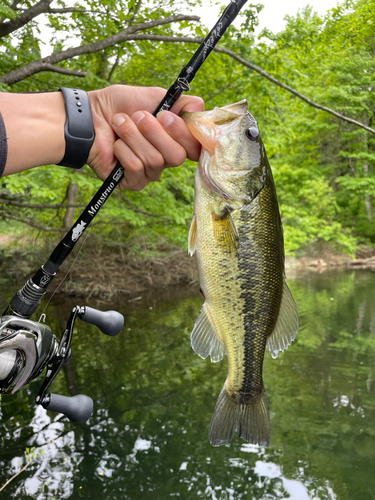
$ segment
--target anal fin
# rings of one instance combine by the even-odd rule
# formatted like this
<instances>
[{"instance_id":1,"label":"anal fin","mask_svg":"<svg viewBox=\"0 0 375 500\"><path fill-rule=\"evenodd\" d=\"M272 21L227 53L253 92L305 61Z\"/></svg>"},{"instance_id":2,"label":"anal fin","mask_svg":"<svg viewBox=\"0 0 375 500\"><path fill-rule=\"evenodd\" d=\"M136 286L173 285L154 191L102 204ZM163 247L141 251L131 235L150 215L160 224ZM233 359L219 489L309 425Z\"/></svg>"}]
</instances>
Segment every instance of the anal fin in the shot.
<instances>
[{"instance_id":1,"label":"anal fin","mask_svg":"<svg viewBox=\"0 0 375 500\"><path fill-rule=\"evenodd\" d=\"M296 337L298 330L299 323L298 318L297 308L291 292L284 279L282 300L281 302L279 314L275 327L273 331L267 340L266 347L270 351L273 358L277 357L280 351L285 351Z\"/></svg>"},{"instance_id":2,"label":"anal fin","mask_svg":"<svg viewBox=\"0 0 375 500\"><path fill-rule=\"evenodd\" d=\"M219 362L225 355L225 351L224 344L219 339L215 331L210 315L208 306L205 301L202 307L200 314L194 326L191 336L191 343L192 347L197 354L205 360L211 354L211 362Z\"/></svg>"}]
</instances>

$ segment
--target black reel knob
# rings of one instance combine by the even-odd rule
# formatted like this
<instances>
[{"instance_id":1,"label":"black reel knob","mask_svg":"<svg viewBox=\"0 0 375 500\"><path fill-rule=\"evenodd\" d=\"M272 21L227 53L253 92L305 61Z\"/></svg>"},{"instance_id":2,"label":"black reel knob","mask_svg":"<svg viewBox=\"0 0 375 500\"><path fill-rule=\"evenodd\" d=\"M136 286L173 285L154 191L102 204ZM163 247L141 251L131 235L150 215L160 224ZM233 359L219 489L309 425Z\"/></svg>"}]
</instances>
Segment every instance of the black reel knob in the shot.
<instances>
[{"instance_id":1,"label":"black reel knob","mask_svg":"<svg viewBox=\"0 0 375 500\"><path fill-rule=\"evenodd\" d=\"M85 423L91 416L93 412L93 400L88 396L81 394L70 397L51 393L46 396L42 404L43 408L66 415L72 422Z\"/></svg>"},{"instance_id":2,"label":"black reel knob","mask_svg":"<svg viewBox=\"0 0 375 500\"><path fill-rule=\"evenodd\" d=\"M103 312L86 306L85 307L75 306L72 311L58 348L54 352L47 369L46 377L35 401L46 409L66 415L71 421L82 423L86 422L92 414L93 410L93 402L91 398L82 394L70 397L54 394L47 394L47 391L63 365L70 356L70 347L75 321L77 316L84 321L97 326L105 334L111 336L117 335L121 330L124 324L124 317L119 313L112 310Z\"/></svg>"},{"instance_id":3,"label":"black reel knob","mask_svg":"<svg viewBox=\"0 0 375 500\"><path fill-rule=\"evenodd\" d=\"M98 327L103 333L109 336L115 336L119 334L123 327L124 323L124 319L123 315L116 311L112 310L106 311L101 311L87 306L83 306L78 314L81 320L94 325Z\"/></svg>"}]
</instances>

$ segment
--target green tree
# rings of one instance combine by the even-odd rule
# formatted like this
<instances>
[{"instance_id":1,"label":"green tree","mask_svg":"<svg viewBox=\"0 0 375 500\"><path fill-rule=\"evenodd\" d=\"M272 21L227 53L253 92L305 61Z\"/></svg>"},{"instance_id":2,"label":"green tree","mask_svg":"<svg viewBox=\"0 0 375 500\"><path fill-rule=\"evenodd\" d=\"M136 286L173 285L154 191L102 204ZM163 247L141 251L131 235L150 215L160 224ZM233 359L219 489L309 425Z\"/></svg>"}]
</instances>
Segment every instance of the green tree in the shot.
<instances>
[{"instance_id":1,"label":"green tree","mask_svg":"<svg viewBox=\"0 0 375 500\"><path fill-rule=\"evenodd\" d=\"M373 223L373 213L375 169L375 137L365 130L308 106L302 101L278 91L277 100L279 123L266 133L275 133L277 149L273 162L285 227L287 247L294 251L307 245L326 241L339 245L353 254L358 243L375 243L375 227ZM305 95L371 127L374 123L375 97L373 90L374 60L374 36L375 2L366 0L354 1L349 0L328 12L325 16L318 16L309 8L304 9L294 18L288 18L286 29L277 35L265 34L273 43L263 46L265 57L270 57L271 66L283 80L298 89L304 89Z\"/></svg>"},{"instance_id":2,"label":"green tree","mask_svg":"<svg viewBox=\"0 0 375 500\"><path fill-rule=\"evenodd\" d=\"M373 219L374 185L374 140L373 135L374 95L371 83L374 71L373 0L349 0L320 17L307 7L294 18L289 18L286 30L276 35L265 30L259 40L254 39L253 30L261 5L250 5L242 14L243 26L230 28L193 82L193 92L206 100L207 108L248 98L250 110L258 120L275 176L284 224L287 253L301 252L327 244L353 254L360 243L375 243ZM82 87L87 90L112 83L169 86L189 59L207 31L191 13L199 2L194 0L187 2L155 0L150 3L131 1L98 0L70 5L60 2L53 8L51 0L6 2L1 12L0 31L2 47L1 90L14 92L55 90L61 85ZM126 251L139 252L147 245L147 249L165 247L165 242L184 247L192 213L194 165L188 162L184 167L165 172L162 182L151 185L142 193L118 192L110 198L91 230L105 241L114 240L126 246ZM57 236L62 233L67 199L75 208L84 207L100 183L87 169L81 176L62 167L47 166L4 179L1 186L2 218L13 223L12 230L20 220L39 230L48 229ZM50 53L42 58L43 32L41 19L52 31L48 44ZM79 188L75 203L71 191L73 184Z\"/></svg>"}]
</instances>

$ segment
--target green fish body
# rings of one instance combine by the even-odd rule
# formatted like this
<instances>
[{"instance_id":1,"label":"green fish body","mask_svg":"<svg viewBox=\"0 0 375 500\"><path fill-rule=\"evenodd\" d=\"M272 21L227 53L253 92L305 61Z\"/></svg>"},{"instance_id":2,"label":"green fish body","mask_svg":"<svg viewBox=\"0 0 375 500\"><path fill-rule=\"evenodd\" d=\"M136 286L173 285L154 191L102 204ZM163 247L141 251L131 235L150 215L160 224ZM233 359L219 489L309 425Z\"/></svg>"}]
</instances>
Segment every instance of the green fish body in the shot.
<instances>
[{"instance_id":1,"label":"green fish body","mask_svg":"<svg viewBox=\"0 0 375 500\"><path fill-rule=\"evenodd\" d=\"M298 329L298 317L295 302L285 281L283 232L272 174L256 121L248 111L246 101L200 113L183 113L183 117L191 132L203 145L196 176L194 214L189 236L189 253L196 255L201 289L205 300L191 336L192 348L203 358L211 356L212 361L220 361L227 353L228 363L228 376L218 399L212 419L209 434L210 442L216 446L229 442L236 432L248 442L267 446L270 442L271 429L262 372L264 354L267 346L274 358L294 340Z\"/></svg>"}]
</instances>

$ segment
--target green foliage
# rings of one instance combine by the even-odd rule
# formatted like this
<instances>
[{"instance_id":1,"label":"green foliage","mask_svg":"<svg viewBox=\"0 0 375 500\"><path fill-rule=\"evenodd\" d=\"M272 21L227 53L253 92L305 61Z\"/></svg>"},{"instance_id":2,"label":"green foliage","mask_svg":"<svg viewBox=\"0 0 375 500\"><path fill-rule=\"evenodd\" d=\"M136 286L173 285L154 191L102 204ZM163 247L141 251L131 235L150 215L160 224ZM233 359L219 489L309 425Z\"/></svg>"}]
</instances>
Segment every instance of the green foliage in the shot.
<instances>
[{"instance_id":1,"label":"green foliage","mask_svg":"<svg viewBox=\"0 0 375 500\"><path fill-rule=\"evenodd\" d=\"M373 219L375 196L375 137L364 130L312 107L226 55L212 53L192 82L192 92L205 98L207 109L247 98L250 111L258 121L275 178L284 226L287 254L295 255L327 245L353 255L360 243L375 245L375 226ZM374 128L375 97L373 89L375 38L375 0L347 0L320 17L308 6L293 17L288 17L286 29L276 35L265 29L258 40L253 36L261 4L249 4L240 15L243 24L238 28L231 26L220 43L316 101ZM44 19L52 33L47 40L39 16L2 40L2 60L0 75L40 58L46 48L51 53L94 42L116 34L129 25L182 13L192 14L199 1L157 0L140 4L134 0L91 0L75 3L76 12L48 14ZM194 165L188 162L184 166L164 172L162 181L139 193L117 193L108 200L92 229L106 238L126 243L131 252L138 252L147 240L152 251L166 244L186 245L189 222L192 214ZM0 86L1 91L23 92L55 90L62 85L78 86L87 90L115 83L169 87L196 49L196 44L141 40L125 42L100 51L63 61L58 66L88 72L88 77L82 78L43 71L12 86ZM77 203L86 204L100 184L87 168L81 176L62 168L42 167L2 180L2 196L25 203L62 203L66 198L66 190L70 182L76 182L80 188ZM20 208L6 205L6 213L31 219L40 226L61 227L64 210ZM208 30L197 22L182 22L151 27L146 33L182 36L206 36ZM9 18L16 14L4 4L0 14ZM19 5L26 8L37 3L33 0ZM16 228L19 223L12 221L11 226Z\"/></svg>"},{"instance_id":2,"label":"green foliage","mask_svg":"<svg viewBox=\"0 0 375 500\"><path fill-rule=\"evenodd\" d=\"M375 200L373 186L375 178L375 138L363 130L315 109L277 89L277 103L280 122L271 128L266 126L266 142L270 133L279 134L278 147L272 146L270 159L275 171L278 191L284 211L286 233L294 235L287 245L291 245L293 250L302 249L315 241L329 241L352 254L359 242L375 244L375 228L371 221L371 207ZM347 1L322 17L314 13L311 8L304 9L294 18L289 18L285 31L276 35L268 35L273 44L261 46L271 60L268 66L271 73L276 70L279 78L312 99L370 126L374 125L375 98L372 87L374 68L374 38L370 36L375 4L370 1ZM368 221L365 232L363 221Z\"/></svg>"},{"instance_id":3,"label":"green foliage","mask_svg":"<svg viewBox=\"0 0 375 500\"><path fill-rule=\"evenodd\" d=\"M15 11L10 7L6 5L2 4L0 4L0 16L5 19L14 19L16 16L17 15Z\"/></svg>"}]
</instances>

